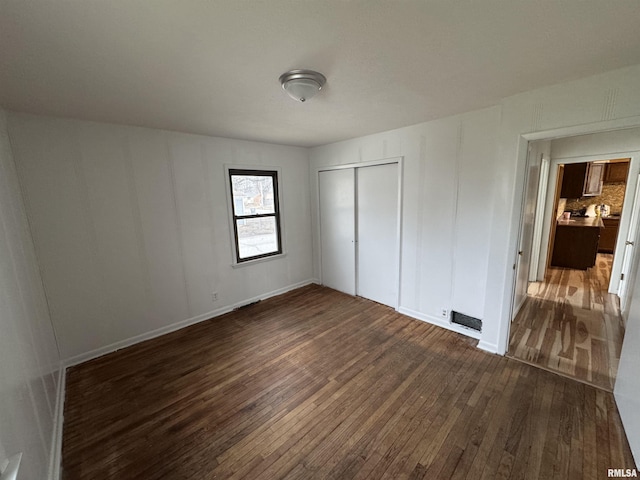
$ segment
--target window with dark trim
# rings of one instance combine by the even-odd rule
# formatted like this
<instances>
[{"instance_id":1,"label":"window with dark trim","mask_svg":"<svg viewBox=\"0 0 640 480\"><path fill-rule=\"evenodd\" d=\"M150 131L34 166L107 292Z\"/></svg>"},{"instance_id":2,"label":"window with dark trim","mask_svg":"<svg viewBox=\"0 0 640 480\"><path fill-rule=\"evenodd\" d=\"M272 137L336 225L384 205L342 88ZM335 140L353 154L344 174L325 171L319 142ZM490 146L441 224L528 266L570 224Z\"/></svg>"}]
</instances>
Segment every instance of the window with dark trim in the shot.
<instances>
[{"instance_id":1,"label":"window with dark trim","mask_svg":"<svg viewBox=\"0 0 640 480\"><path fill-rule=\"evenodd\" d=\"M237 263L278 255L282 253L280 213L279 207L278 188L278 171L269 170L229 169L229 179L231 196L236 259Z\"/></svg>"}]
</instances>

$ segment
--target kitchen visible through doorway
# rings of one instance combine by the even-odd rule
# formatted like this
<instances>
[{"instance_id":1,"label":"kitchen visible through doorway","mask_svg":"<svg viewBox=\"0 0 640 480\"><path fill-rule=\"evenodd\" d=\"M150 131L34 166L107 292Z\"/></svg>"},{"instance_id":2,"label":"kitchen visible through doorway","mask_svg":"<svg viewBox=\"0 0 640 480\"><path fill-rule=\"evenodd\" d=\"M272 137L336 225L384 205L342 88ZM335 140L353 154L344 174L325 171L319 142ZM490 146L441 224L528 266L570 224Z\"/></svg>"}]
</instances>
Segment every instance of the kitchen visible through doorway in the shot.
<instances>
[{"instance_id":1,"label":"kitchen visible through doorway","mask_svg":"<svg viewBox=\"0 0 640 480\"><path fill-rule=\"evenodd\" d=\"M625 328L620 312L620 301L617 294L609 293L615 254L621 254L618 240L631 158L608 158L601 160L561 163L551 168L557 168L556 180L547 186L548 205L553 201L548 226L548 241L540 250L538 267L542 268L537 275L533 272L526 288L526 293L511 323L508 356L607 390L613 391Z\"/></svg>"}]
</instances>

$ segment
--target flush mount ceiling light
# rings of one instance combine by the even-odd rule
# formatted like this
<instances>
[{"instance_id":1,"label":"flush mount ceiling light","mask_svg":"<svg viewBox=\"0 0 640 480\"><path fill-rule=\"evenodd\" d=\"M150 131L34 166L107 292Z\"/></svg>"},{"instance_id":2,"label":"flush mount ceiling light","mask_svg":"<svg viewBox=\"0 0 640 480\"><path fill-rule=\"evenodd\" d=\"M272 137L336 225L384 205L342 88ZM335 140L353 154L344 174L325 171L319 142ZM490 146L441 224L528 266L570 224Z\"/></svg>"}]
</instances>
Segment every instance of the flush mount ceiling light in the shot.
<instances>
[{"instance_id":1,"label":"flush mount ceiling light","mask_svg":"<svg viewBox=\"0 0 640 480\"><path fill-rule=\"evenodd\" d=\"M292 70L281 75L279 80L283 88L291 98L300 102L304 102L316 95L325 83L326 79L324 75L315 71L298 69L299 70Z\"/></svg>"}]
</instances>

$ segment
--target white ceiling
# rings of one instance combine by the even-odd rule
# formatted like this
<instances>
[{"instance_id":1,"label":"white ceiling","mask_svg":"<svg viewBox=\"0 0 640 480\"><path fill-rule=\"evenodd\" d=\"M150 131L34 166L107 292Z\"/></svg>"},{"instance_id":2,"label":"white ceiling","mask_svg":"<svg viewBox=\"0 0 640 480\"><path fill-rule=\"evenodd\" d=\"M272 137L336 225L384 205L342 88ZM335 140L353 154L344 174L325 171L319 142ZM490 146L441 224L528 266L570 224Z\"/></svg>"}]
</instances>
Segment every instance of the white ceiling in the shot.
<instances>
[{"instance_id":1,"label":"white ceiling","mask_svg":"<svg viewBox=\"0 0 640 480\"><path fill-rule=\"evenodd\" d=\"M0 105L10 110L152 127L187 132L294 145L313 146L395 128L496 104L503 97L543 86L640 63L640 2L636 0L425 0L419 1L385 0L134 0L0 0ZM280 74L292 68L317 69L329 78L320 95L304 104L293 102L277 83Z\"/></svg>"}]
</instances>

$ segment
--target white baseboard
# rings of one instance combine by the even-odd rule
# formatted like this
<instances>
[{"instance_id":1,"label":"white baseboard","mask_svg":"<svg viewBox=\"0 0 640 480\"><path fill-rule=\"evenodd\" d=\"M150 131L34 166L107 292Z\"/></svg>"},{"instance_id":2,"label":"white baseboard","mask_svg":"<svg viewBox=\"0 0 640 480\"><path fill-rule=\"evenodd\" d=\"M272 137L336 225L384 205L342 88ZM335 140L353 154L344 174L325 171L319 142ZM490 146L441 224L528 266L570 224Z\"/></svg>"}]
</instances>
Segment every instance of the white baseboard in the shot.
<instances>
[{"instance_id":1,"label":"white baseboard","mask_svg":"<svg viewBox=\"0 0 640 480\"><path fill-rule=\"evenodd\" d=\"M521 309L524 304L526 300L527 296L525 295L519 304L514 307L511 318L511 322L515 318Z\"/></svg>"},{"instance_id":2,"label":"white baseboard","mask_svg":"<svg viewBox=\"0 0 640 480\"><path fill-rule=\"evenodd\" d=\"M487 342L483 340L480 340L477 346L480 349L493 354L499 354L499 352L498 345L493 343Z\"/></svg>"},{"instance_id":3,"label":"white baseboard","mask_svg":"<svg viewBox=\"0 0 640 480\"><path fill-rule=\"evenodd\" d=\"M186 327L227 313L241 306L282 294L287 292L316 282L316 279L310 279L301 282L234 303L234 304L221 307L215 310L187 319L120 341L111 344L91 351L74 356L64 360L64 366L69 367L82 363L133 345Z\"/></svg>"},{"instance_id":4,"label":"white baseboard","mask_svg":"<svg viewBox=\"0 0 640 480\"><path fill-rule=\"evenodd\" d=\"M64 404L66 388L66 367L61 364L58 375L56 402L54 417L50 457L48 480L59 480L61 471L62 449L64 414Z\"/></svg>"},{"instance_id":5,"label":"white baseboard","mask_svg":"<svg viewBox=\"0 0 640 480\"><path fill-rule=\"evenodd\" d=\"M481 333L464 327L453 324L438 317L424 314L405 307L399 307L398 312L411 317L434 325L440 327L480 340L481 336Z\"/></svg>"}]
</instances>

